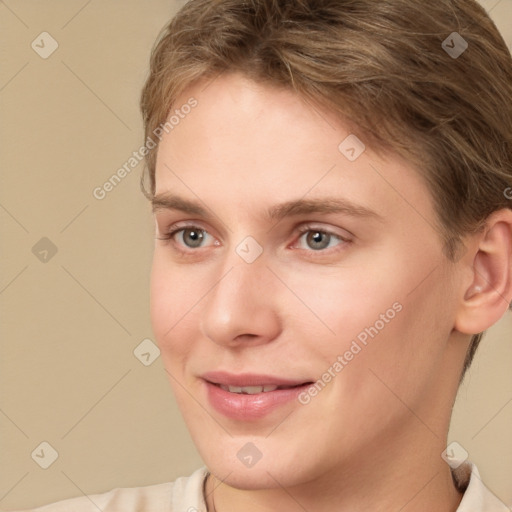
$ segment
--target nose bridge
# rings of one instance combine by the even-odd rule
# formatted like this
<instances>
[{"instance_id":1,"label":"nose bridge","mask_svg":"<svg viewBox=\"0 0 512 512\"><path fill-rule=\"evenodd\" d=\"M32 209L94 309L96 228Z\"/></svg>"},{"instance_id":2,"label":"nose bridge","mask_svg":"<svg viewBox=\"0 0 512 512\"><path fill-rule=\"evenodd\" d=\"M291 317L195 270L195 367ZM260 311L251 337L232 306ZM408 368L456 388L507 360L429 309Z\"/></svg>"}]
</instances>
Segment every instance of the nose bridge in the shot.
<instances>
[{"instance_id":1,"label":"nose bridge","mask_svg":"<svg viewBox=\"0 0 512 512\"><path fill-rule=\"evenodd\" d=\"M250 246L248 252L246 245L242 244L241 248L247 251L240 256L237 251L225 259L219 273L219 277L206 298L201 320L203 334L218 344L234 345L250 339L253 344L269 342L277 336L280 328L279 315L274 298L270 281L271 274L267 268L264 258L258 257L250 262L243 258L252 250Z\"/></svg>"},{"instance_id":2,"label":"nose bridge","mask_svg":"<svg viewBox=\"0 0 512 512\"><path fill-rule=\"evenodd\" d=\"M241 299L247 295L247 299L257 290L266 293L265 287L270 284L268 281L268 275L269 271L266 266L266 256L263 252L263 248L252 236L246 236L238 244L228 250L222 263L222 267L217 285L213 291L213 295L222 301L226 300L230 302L234 299L236 304L236 298ZM245 304L250 305L253 300L245 300Z\"/></svg>"}]
</instances>

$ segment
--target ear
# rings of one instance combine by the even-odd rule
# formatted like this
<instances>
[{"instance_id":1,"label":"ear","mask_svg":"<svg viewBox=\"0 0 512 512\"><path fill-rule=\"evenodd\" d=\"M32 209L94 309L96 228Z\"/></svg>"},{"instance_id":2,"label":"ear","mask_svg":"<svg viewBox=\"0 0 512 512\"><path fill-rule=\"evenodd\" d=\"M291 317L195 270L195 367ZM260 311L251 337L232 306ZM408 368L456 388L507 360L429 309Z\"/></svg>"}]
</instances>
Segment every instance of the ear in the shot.
<instances>
[{"instance_id":1,"label":"ear","mask_svg":"<svg viewBox=\"0 0 512 512\"><path fill-rule=\"evenodd\" d=\"M512 209L506 208L490 214L486 222L484 229L476 235L471 235L472 241L466 245L472 249L468 253L468 257L472 259L472 267L470 277L463 282L462 298L457 311L454 328L460 332L468 334L476 334L484 331L497 322L507 310L512 301Z\"/></svg>"}]
</instances>

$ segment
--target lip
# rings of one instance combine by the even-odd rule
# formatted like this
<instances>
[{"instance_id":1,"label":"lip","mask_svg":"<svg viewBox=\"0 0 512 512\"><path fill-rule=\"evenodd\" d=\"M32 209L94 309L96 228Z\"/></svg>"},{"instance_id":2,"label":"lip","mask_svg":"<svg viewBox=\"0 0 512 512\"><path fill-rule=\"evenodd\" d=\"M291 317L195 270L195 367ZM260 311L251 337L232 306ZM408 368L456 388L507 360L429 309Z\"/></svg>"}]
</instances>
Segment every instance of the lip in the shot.
<instances>
[{"instance_id":1,"label":"lip","mask_svg":"<svg viewBox=\"0 0 512 512\"><path fill-rule=\"evenodd\" d=\"M204 373L201 377L205 385L208 402L218 412L231 419L242 421L252 421L262 418L278 408L295 400L298 404L297 396L314 383L310 381L289 379L268 375L256 374L232 374L220 371ZM295 386L287 389L282 389L254 394L242 394L232 393L221 388L220 384L230 386L238 386L238 387L267 385L286 386Z\"/></svg>"}]
</instances>

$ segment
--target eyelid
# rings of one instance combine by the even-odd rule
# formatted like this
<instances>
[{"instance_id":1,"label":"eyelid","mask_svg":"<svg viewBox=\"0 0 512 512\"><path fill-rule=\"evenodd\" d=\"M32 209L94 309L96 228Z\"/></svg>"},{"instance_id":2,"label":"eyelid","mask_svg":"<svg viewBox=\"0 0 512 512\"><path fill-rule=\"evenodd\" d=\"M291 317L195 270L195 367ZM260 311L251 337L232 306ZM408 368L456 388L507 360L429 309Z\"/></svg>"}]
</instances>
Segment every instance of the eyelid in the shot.
<instances>
[{"instance_id":1,"label":"eyelid","mask_svg":"<svg viewBox=\"0 0 512 512\"><path fill-rule=\"evenodd\" d=\"M193 220L194 221L179 221L172 224L161 232L157 223L158 239L171 242L178 247L179 247L182 252L197 251L209 246L204 246L196 248L188 248L180 243L175 241L174 238L176 234L186 229L191 229L195 228L202 231L215 240L218 240L209 230L202 226L202 222ZM218 242L211 245L220 245Z\"/></svg>"},{"instance_id":2,"label":"eyelid","mask_svg":"<svg viewBox=\"0 0 512 512\"><path fill-rule=\"evenodd\" d=\"M169 234L169 233L178 231L181 229L192 228L196 228L206 232L212 236L214 236L209 229L204 227L201 221L197 220L188 220L186 221L179 221L171 223L161 231L157 221L157 228L159 233L163 235ZM162 223L165 225L168 223Z\"/></svg>"},{"instance_id":3,"label":"eyelid","mask_svg":"<svg viewBox=\"0 0 512 512\"><path fill-rule=\"evenodd\" d=\"M294 239L294 241L291 246L287 246L291 249L301 251L306 254L308 258L314 258L312 259L320 258L331 257L344 250L348 244L353 243L353 236L350 232L343 230L347 235L340 234L335 229L320 225L315 225L315 223L307 223L301 225L297 228L298 234ZM314 231L324 233L339 240L339 243L332 247L319 250L309 249L298 247L300 240L305 233L312 232L316 232Z\"/></svg>"},{"instance_id":4,"label":"eyelid","mask_svg":"<svg viewBox=\"0 0 512 512\"><path fill-rule=\"evenodd\" d=\"M309 231L317 231L325 233L339 238L345 241L349 241L354 237L351 233L344 229L342 231L346 234L339 233L335 228L328 227L324 225L313 223L307 223L300 225L297 229L298 233L302 235L303 234Z\"/></svg>"}]
</instances>

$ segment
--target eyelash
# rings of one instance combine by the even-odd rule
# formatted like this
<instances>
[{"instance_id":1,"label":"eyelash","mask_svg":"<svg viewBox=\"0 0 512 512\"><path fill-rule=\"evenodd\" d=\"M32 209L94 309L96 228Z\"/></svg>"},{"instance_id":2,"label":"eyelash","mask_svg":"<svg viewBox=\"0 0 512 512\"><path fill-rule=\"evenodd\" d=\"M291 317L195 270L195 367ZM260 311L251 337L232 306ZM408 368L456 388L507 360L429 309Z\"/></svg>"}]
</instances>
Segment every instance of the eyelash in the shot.
<instances>
[{"instance_id":1,"label":"eyelash","mask_svg":"<svg viewBox=\"0 0 512 512\"><path fill-rule=\"evenodd\" d=\"M189 248L187 249L183 249L183 246L175 242L173 239L175 235L187 229L191 229L203 232L209 234L207 230L196 225L184 225L178 226L174 229L171 227L169 231L165 233L161 236L156 238L165 242L172 242L172 244L176 249L176 250L182 254L189 254L192 252L196 252L203 247L196 249Z\"/></svg>"},{"instance_id":2,"label":"eyelash","mask_svg":"<svg viewBox=\"0 0 512 512\"><path fill-rule=\"evenodd\" d=\"M194 229L206 233L211 236L208 231L196 225L185 225L171 229L166 233L159 237L155 237L159 240L174 242L173 244L176 248L176 250L183 254L192 254L190 253L195 252L204 247L200 247L196 249L191 248L183 249L183 246L173 240L175 235L187 229ZM342 236L327 229L320 228L310 225L303 225L297 229L298 235L298 240L300 240L304 234L311 232L318 232L329 236L339 240L340 244L335 247L342 245L343 246L351 242L349 239ZM301 249L311 253L321 256L327 252L331 253L332 249L330 248L317 250L309 249ZM336 252L342 249L335 249Z\"/></svg>"}]
</instances>

